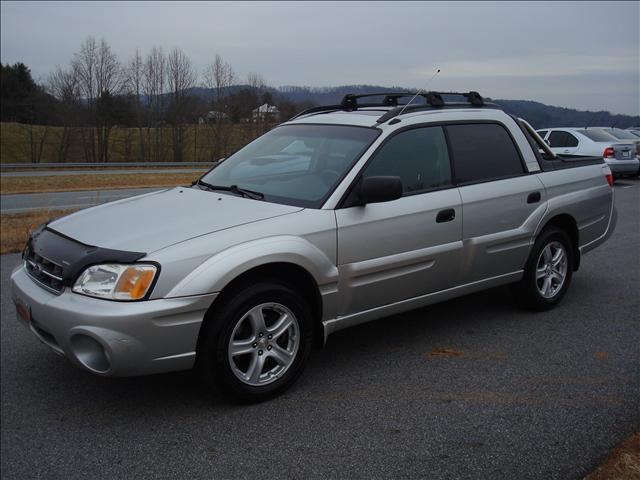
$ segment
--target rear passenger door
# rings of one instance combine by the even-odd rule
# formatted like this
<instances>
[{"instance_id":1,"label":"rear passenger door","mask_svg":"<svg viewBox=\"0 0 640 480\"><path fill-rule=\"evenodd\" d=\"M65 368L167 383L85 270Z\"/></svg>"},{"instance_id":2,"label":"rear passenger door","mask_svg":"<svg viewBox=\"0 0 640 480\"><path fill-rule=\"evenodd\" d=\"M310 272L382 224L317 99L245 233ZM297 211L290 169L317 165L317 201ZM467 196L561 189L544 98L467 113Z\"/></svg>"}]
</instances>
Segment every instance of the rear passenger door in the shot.
<instances>
[{"instance_id":1,"label":"rear passenger door","mask_svg":"<svg viewBox=\"0 0 640 480\"><path fill-rule=\"evenodd\" d=\"M455 176L462 200L463 220L463 243L462 274L463 284L508 274L523 269L537 223L544 213L546 197L543 185L537 177L526 172L521 154L507 128L500 123L472 123L446 126Z\"/></svg>"},{"instance_id":2,"label":"rear passenger door","mask_svg":"<svg viewBox=\"0 0 640 480\"><path fill-rule=\"evenodd\" d=\"M557 154L570 155L574 155L578 153L579 142L578 138L569 132L558 130L552 130L548 138L548 143L552 151Z\"/></svg>"},{"instance_id":3,"label":"rear passenger door","mask_svg":"<svg viewBox=\"0 0 640 480\"><path fill-rule=\"evenodd\" d=\"M386 140L363 169L362 177L379 176L399 176L403 186L403 197L393 201L336 209L336 218L338 229L338 266L340 274L340 289L346 293L338 314L347 315L452 287L458 282L462 232L461 201L458 189L453 186L451 169L445 135L441 126L414 128L397 133Z\"/></svg>"}]
</instances>

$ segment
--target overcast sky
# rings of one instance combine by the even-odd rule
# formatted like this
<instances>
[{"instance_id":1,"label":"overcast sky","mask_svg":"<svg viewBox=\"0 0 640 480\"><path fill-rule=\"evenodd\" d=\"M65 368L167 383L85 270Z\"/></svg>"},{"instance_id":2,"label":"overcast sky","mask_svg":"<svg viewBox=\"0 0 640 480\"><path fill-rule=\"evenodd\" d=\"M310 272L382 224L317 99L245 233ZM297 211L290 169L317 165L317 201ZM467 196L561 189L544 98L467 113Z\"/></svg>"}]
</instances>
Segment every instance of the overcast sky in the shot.
<instances>
[{"instance_id":1,"label":"overcast sky","mask_svg":"<svg viewBox=\"0 0 640 480\"><path fill-rule=\"evenodd\" d=\"M638 115L640 111L640 2L451 2L447 3L395 2L218 2L1 2L1 61L6 64L21 61L28 65L37 79L44 80L57 64L66 65L87 35L105 39L122 60L129 58L137 46L144 53L156 44L168 50L177 45L190 56L199 71L219 52L241 77L252 71L260 73L270 85L332 86L354 84L398 85L419 88L439 67L443 71L427 88L434 90L474 90L494 98L537 100L552 105Z\"/></svg>"}]
</instances>

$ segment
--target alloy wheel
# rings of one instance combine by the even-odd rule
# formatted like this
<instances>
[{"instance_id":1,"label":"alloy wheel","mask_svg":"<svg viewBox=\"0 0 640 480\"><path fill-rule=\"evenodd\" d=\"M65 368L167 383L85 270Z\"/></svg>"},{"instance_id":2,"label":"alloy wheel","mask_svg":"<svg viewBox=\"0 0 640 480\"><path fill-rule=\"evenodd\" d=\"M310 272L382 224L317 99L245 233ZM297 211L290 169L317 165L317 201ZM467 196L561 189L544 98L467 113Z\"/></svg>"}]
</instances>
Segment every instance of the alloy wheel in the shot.
<instances>
[{"instance_id":1,"label":"alloy wheel","mask_svg":"<svg viewBox=\"0 0 640 480\"><path fill-rule=\"evenodd\" d=\"M241 381L251 386L264 386L280 378L290 368L294 361L300 345L300 329L298 321L294 314L284 305L277 303L264 303L254 307L243 315L235 325L228 344L228 359L233 373Z\"/></svg>"},{"instance_id":2,"label":"alloy wheel","mask_svg":"<svg viewBox=\"0 0 640 480\"><path fill-rule=\"evenodd\" d=\"M556 296L564 284L567 276L568 266L568 260L567 253L563 244L557 241L552 241L546 245L540 254L536 266L536 285L539 293L545 298L550 299Z\"/></svg>"}]
</instances>

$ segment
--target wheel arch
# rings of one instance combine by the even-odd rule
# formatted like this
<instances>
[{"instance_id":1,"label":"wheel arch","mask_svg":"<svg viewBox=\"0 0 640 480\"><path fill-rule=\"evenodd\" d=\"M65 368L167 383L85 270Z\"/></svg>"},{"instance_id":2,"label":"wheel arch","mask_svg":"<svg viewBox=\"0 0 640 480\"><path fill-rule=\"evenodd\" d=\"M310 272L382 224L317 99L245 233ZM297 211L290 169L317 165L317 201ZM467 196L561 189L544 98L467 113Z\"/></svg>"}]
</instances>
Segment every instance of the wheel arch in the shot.
<instances>
[{"instance_id":1,"label":"wheel arch","mask_svg":"<svg viewBox=\"0 0 640 480\"><path fill-rule=\"evenodd\" d=\"M219 292L208 309L199 332L200 338L206 325L210 323L216 308L237 291L247 285L263 279L284 283L300 293L309 304L314 316L314 337L320 341L324 338L321 322L325 309L331 310L329 298L334 297L337 290L338 270L336 266L326 254L313 244L302 238L290 236L279 236L253 241L238 245L214 255L196 269L173 289L172 294L176 296L201 294L207 292Z\"/></svg>"},{"instance_id":2,"label":"wheel arch","mask_svg":"<svg viewBox=\"0 0 640 480\"><path fill-rule=\"evenodd\" d=\"M536 236L540 234L545 229L551 227L555 227L565 232L570 237L574 262L573 263L573 271L577 271L580 265L581 257L579 247L579 231L574 217L566 213L565 213L555 215L543 223Z\"/></svg>"}]
</instances>

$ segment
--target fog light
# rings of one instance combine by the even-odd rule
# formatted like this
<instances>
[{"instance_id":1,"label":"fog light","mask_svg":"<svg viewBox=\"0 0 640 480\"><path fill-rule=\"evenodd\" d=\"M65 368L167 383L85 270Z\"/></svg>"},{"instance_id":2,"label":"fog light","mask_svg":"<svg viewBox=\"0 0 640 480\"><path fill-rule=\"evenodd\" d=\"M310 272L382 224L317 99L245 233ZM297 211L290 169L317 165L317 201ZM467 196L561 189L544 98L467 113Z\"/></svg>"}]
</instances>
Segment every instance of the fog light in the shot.
<instances>
[{"instance_id":1,"label":"fog light","mask_svg":"<svg viewBox=\"0 0 640 480\"><path fill-rule=\"evenodd\" d=\"M84 366L90 370L99 373L105 373L111 368L111 363L107 354L102 345L97 340L87 335L77 334L71 337L70 344L72 351L79 362Z\"/></svg>"}]
</instances>

